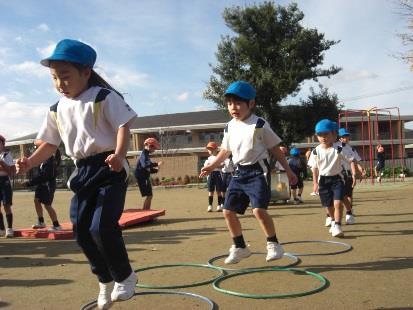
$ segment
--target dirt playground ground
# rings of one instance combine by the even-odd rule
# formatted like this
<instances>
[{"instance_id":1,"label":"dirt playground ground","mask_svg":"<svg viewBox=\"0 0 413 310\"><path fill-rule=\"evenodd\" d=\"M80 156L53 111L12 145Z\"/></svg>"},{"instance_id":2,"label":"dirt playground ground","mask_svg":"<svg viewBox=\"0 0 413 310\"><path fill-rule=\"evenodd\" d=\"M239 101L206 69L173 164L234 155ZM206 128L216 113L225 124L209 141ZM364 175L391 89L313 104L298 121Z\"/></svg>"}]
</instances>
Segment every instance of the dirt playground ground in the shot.
<instances>
[{"instance_id":1,"label":"dirt playground ground","mask_svg":"<svg viewBox=\"0 0 413 310\"><path fill-rule=\"evenodd\" d=\"M360 184L355 193L355 203L356 225L343 225L345 238L333 239L324 226L324 211L319 205L318 197L309 196L311 186L307 182L304 194L305 203L301 206L274 204L268 209L274 219L280 241L336 240L352 245L353 250L343 254L333 255L301 256L301 261L296 267L321 274L328 279L329 285L323 290L314 294L300 297L277 299L255 299L232 296L218 292L209 284L175 290L200 294L213 300L220 309L312 309L373 309L402 310L413 309L413 181L374 185ZM0 309L79 309L84 304L96 298L98 291L97 280L90 272L88 263L73 240L60 241L43 239L0 238ZM210 258L227 253L231 240L220 212L206 213L207 189L195 188L154 190L153 209L166 209L166 215L152 222L124 230L124 237L132 264L135 269L151 265L191 263L206 264ZM319 285L318 280L300 273L274 271L247 274L231 278L221 283L221 288L249 294L280 294L311 290ZM137 272L140 283L156 286L175 286L208 280L217 276L216 270L186 266L178 266ZM211 309L205 301L182 295L144 295L115 305L112 309ZM36 219L32 201L34 192L16 192L14 196L14 209L15 227L29 227ZM265 238L250 210L241 219L245 237L252 251L261 252L265 250ZM343 249L336 245L310 242L285 245L286 252L324 253ZM266 263L264 254L255 254L233 268L246 268L269 266L286 266L292 259L284 258L276 262ZM71 195L70 191L57 191L55 205L61 222L69 221L68 205ZM143 203L135 187L128 190L126 208L135 208ZM215 263L222 266L223 260L219 259ZM137 291L150 291L137 287Z\"/></svg>"}]
</instances>

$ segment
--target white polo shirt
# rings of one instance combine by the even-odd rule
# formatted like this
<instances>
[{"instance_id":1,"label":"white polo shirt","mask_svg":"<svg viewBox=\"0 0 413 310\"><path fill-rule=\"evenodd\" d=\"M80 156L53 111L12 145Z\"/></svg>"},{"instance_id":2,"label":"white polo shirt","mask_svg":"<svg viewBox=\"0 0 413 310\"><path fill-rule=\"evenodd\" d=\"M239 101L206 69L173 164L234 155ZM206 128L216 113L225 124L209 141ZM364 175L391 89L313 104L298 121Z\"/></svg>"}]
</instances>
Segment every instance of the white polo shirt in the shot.
<instances>
[{"instance_id":1,"label":"white polo shirt","mask_svg":"<svg viewBox=\"0 0 413 310\"><path fill-rule=\"evenodd\" d=\"M351 145L347 143L343 143L340 141L339 141L335 143L337 146L343 147L342 148L343 155L347 157L348 158L353 158L353 160L359 161L362 159L361 158L357 152ZM351 169L350 162L346 161L343 161L342 164L344 170L350 171Z\"/></svg>"},{"instance_id":2,"label":"white polo shirt","mask_svg":"<svg viewBox=\"0 0 413 310\"><path fill-rule=\"evenodd\" d=\"M13 166L14 164L13 158L11 156L9 152L1 152L0 155L0 160L4 161L5 164L9 166ZM8 176L7 172L5 171L0 167L0 176Z\"/></svg>"},{"instance_id":3,"label":"white polo shirt","mask_svg":"<svg viewBox=\"0 0 413 310\"><path fill-rule=\"evenodd\" d=\"M255 128L259 117L253 114L250 117L243 121L232 119L227 125L227 129L224 133L221 149L227 150L232 152L233 158L232 158L234 165L240 164L241 165L249 165L268 158L268 149L269 149L279 144L282 140L274 132L266 120L263 128Z\"/></svg>"},{"instance_id":4,"label":"white polo shirt","mask_svg":"<svg viewBox=\"0 0 413 310\"><path fill-rule=\"evenodd\" d=\"M94 102L97 95L101 87L94 86L89 88L77 97L73 99L62 97L59 101L57 107L57 113L48 111L36 138L56 146L63 142L66 154L74 160L85 158L89 156L115 149L118 129L137 116L137 115L119 95L112 91L108 94L104 100L98 103Z\"/></svg>"},{"instance_id":5,"label":"white polo shirt","mask_svg":"<svg viewBox=\"0 0 413 310\"><path fill-rule=\"evenodd\" d=\"M350 162L355 159L349 154L343 153L343 149L340 153L336 150L338 145L334 144L332 147L324 148L319 144L311 153L308 163L309 166L313 169L317 168L319 171L319 176L333 176L338 175L342 176L342 169L343 171L342 163L345 162L351 163ZM316 154L313 153L316 152Z\"/></svg>"}]
</instances>

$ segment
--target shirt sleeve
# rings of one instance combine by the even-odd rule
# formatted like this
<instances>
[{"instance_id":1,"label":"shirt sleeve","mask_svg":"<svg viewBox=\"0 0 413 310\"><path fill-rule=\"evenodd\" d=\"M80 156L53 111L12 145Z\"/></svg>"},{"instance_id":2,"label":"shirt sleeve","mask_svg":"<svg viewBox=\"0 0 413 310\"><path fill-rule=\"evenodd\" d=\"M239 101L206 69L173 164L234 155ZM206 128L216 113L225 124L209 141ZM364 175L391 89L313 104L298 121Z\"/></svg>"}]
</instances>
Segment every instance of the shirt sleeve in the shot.
<instances>
[{"instance_id":1,"label":"shirt sleeve","mask_svg":"<svg viewBox=\"0 0 413 310\"><path fill-rule=\"evenodd\" d=\"M111 125L115 131L137 116L136 112L117 94L112 91L106 98L103 103L103 113L105 117Z\"/></svg>"},{"instance_id":2,"label":"shirt sleeve","mask_svg":"<svg viewBox=\"0 0 413 310\"><path fill-rule=\"evenodd\" d=\"M61 141L61 139L56 119L52 116L51 111L47 111L45 119L44 119L36 138L43 141L56 146L60 145Z\"/></svg>"},{"instance_id":3,"label":"shirt sleeve","mask_svg":"<svg viewBox=\"0 0 413 310\"><path fill-rule=\"evenodd\" d=\"M282 142L281 138L273 131L268 122L265 122L265 124L263 127L263 139L264 143L267 147L269 149L275 146L276 146Z\"/></svg>"},{"instance_id":4,"label":"shirt sleeve","mask_svg":"<svg viewBox=\"0 0 413 310\"><path fill-rule=\"evenodd\" d=\"M231 151L229 143L229 133L228 131L224 131L224 134L222 142L220 148L222 150Z\"/></svg>"},{"instance_id":5,"label":"shirt sleeve","mask_svg":"<svg viewBox=\"0 0 413 310\"><path fill-rule=\"evenodd\" d=\"M9 166L13 166L14 164L14 162L12 157L8 152L7 154L4 158L3 161Z\"/></svg>"},{"instance_id":6,"label":"shirt sleeve","mask_svg":"<svg viewBox=\"0 0 413 310\"><path fill-rule=\"evenodd\" d=\"M314 151L311 151L311 154L307 164L309 167L313 169L314 168L318 168L316 157L317 155L314 154Z\"/></svg>"}]
</instances>

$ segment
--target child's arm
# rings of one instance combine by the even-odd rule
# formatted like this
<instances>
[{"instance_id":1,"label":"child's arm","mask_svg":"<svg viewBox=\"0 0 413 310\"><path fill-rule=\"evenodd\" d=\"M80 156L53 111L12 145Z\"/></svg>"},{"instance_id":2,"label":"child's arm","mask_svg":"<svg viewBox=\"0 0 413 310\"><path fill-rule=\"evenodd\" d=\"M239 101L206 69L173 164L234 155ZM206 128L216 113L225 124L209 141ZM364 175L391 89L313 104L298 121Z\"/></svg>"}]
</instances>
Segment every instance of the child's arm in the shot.
<instances>
[{"instance_id":1,"label":"child's arm","mask_svg":"<svg viewBox=\"0 0 413 310\"><path fill-rule=\"evenodd\" d=\"M231 152L224 149L221 149L221 150L218 154L214 160L214 161L202 168L199 177L203 177L208 175L216 168L221 166L223 161L229 157L231 153Z\"/></svg>"},{"instance_id":2,"label":"child's arm","mask_svg":"<svg viewBox=\"0 0 413 310\"><path fill-rule=\"evenodd\" d=\"M297 177L291 169L286 159L284 154L280 149L278 146L275 146L270 149L269 150L269 151L281 165L284 169L285 170L289 180L290 184L294 185L295 184L296 184L298 180Z\"/></svg>"},{"instance_id":3,"label":"child's arm","mask_svg":"<svg viewBox=\"0 0 413 310\"><path fill-rule=\"evenodd\" d=\"M117 140L115 152L114 154L111 154L106 158L105 163L107 163L112 170L119 172L123 169L123 162L126 157L127 151L129 146L130 134L130 125L135 119L133 118L127 123L118 129L117 136Z\"/></svg>"},{"instance_id":4,"label":"child's arm","mask_svg":"<svg viewBox=\"0 0 413 310\"><path fill-rule=\"evenodd\" d=\"M56 152L58 146L44 142L43 142L32 155L28 158L24 157L16 161L16 172L19 173L24 173L28 171L34 167L39 166L42 162L46 160Z\"/></svg>"}]
</instances>

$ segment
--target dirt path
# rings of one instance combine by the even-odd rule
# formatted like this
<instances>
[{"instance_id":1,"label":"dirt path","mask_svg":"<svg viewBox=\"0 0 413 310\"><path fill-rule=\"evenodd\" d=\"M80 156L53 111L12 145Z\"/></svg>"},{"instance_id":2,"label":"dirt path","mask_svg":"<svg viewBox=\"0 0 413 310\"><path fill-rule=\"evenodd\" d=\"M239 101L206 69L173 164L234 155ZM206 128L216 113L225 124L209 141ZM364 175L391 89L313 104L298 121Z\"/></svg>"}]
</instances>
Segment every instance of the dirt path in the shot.
<instances>
[{"instance_id":1,"label":"dirt path","mask_svg":"<svg viewBox=\"0 0 413 310\"><path fill-rule=\"evenodd\" d=\"M357 223L351 226L344 226L345 238L337 240L351 244L354 249L344 254L324 256L303 256L298 267L322 274L330 281L329 286L321 292L304 297L281 299L253 299L236 297L217 292L209 285L185 288L179 290L203 295L214 300L220 309L397 309L413 309L413 225L413 183L407 182L378 186L362 185L357 189L355 207ZM97 281L90 272L88 264L74 241L7 239L0 240L0 309L79 309L82 304L96 298L98 291ZM227 252L231 242L221 213L206 213L207 194L205 189L187 188L183 189L156 190L152 206L156 209L166 208L166 215L153 222L123 231L133 268L157 264L194 263L205 264L210 258ZM275 220L278 236L281 242L313 240L334 240L323 226L324 216L317 197L308 196L311 185L306 183L305 202L302 206L274 205L269 208ZM221 284L223 288L251 294L278 294L311 289L318 284L316 280L299 274L283 272L262 272L231 278ZM172 285L192 283L209 279L217 275L215 270L190 267L178 267L149 270L137 273L141 283L156 285ZM202 301L183 296L139 296L127 302L118 304L111 309L209 309ZM16 192L14 198L15 227L29 227L34 221L33 192ZM248 211L242 218L245 238L253 251L265 251L265 239L252 213ZM337 246L315 243L285 245L285 249L290 252L315 253L338 250ZM68 204L72 193L60 190L56 196L55 205L61 221L68 221ZM256 254L240 264L241 268L266 266L264 254ZM127 198L127 207L133 208L142 202L135 189L130 189ZM292 262L286 257L272 265L282 266ZM222 258L215 263L221 266Z\"/></svg>"}]
</instances>

